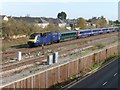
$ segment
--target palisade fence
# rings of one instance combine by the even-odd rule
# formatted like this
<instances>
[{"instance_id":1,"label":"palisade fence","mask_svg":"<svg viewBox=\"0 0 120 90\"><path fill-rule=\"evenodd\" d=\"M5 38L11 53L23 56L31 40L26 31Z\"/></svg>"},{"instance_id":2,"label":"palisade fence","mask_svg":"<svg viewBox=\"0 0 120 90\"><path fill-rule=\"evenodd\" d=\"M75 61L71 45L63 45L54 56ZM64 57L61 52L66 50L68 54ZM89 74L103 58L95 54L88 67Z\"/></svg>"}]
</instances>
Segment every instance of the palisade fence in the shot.
<instances>
[{"instance_id":1,"label":"palisade fence","mask_svg":"<svg viewBox=\"0 0 120 90\"><path fill-rule=\"evenodd\" d=\"M19 80L9 83L5 85L1 86L1 90L4 90L6 88L15 88L14 90L17 88L48 88L58 83L62 82L75 75L88 69L94 64L96 64L100 62L101 61L105 60L107 58L116 54L118 54L118 50L117 45L116 46L108 47L107 49L103 49L94 53L92 53L88 55L78 58L80 59L69 61L67 62L58 66L53 67L40 72L35 74Z\"/></svg>"}]
</instances>

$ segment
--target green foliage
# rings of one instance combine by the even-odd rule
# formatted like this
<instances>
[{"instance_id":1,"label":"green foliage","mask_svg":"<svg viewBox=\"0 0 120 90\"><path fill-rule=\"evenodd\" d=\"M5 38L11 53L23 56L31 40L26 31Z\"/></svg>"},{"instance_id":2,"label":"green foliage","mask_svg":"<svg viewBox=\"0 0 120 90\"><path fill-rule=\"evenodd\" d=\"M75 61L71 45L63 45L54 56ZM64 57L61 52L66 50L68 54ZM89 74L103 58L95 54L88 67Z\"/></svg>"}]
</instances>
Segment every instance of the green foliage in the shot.
<instances>
[{"instance_id":1,"label":"green foliage","mask_svg":"<svg viewBox=\"0 0 120 90\"><path fill-rule=\"evenodd\" d=\"M98 21L100 29L101 28L103 28L108 26L107 23L106 19L103 17L101 17Z\"/></svg>"},{"instance_id":2,"label":"green foliage","mask_svg":"<svg viewBox=\"0 0 120 90\"><path fill-rule=\"evenodd\" d=\"M4 21L2 23L2 36L6 38L9 38L13 36L13 35L17 36L15 35L29 35L34 32L39 32L41 28L31 23L25 22L27 21L19 20L19 21L12 18L10 18L8 22Z\"/></svg>"},{"instance_id":3,"label":"green foliage","mask_svg":"<svg viewBox=\"0 0 120 90\"><path fill-rule=\"evenodd\" d=\"M51 24L50 24L42 30L44 31L42 32L55 32L64 31L65 29L64 28L60 28L59 26Z\"/></svg>"},{"instance_id":4,"label":"green foliage","mask_svg":"<svg viewBox=\"0 0 120 90\"><path fill-rule=\"evenodd\" d=\"M24 35L29 36L31 34L36 32L39 33L43 32L43 33L47 31L53 32L58 31L56 32L66 30L64 28L60 28L60 27L56 25L50 24L46 27L45 28L41 28L41 27L37 25L37 22L30 23L22 20L16 20L12 18L11 18L7 21L3 21L2 24L1 28L2 27L1 29L2 33L2 37L6 38L4 39L9 39L13 36L16 35L14 36L20 35Z\"/></svg>"},{"instance_id":5,"label":"green foliage","mask_svg":"<svg viewBox=\"0 0 120 90\"><path fill-rule=\"evenodd\" d=\"M95 46L99 49L103 48L104 47L106 46L102 44L98 44Z\"/></svg>"},{"instance_id":6,"label":"green foliage","mask_svg":"<svg viewBox=\"0 0 120 90\"><path fill-rule=\"evenodd\" d=\"M115 24L111 19L109 22L110 27L111 26L115 26Z\"/></svg>"},{"instance_id":7,"label":"green foliage","mask_svg":"<svg viewBox=\"0 0 120 90\"><path fill-rule=\"evenodd\" d=\"M114 21L113 27L114 26L120 26L120 21L118 20Z\"/></svg>"},{"instance_id":8,"label":"green foliage","mask_svg":"<svg viewBox=\"0 0 120 90\"><path fill-rule=\"evenodd\" d=\"M60 12L62 13L58 13L57 18L62 19L60 20L65 20L67 16L68 15L64 12Z\"/></svg>"},{"instance_id":9,"label":"green foliage","mask_svg":"<svg viewBox=\"0 0 120 90\"><path fill-rule=\"evenodd\" d=\"M87 27L87 23L85 19L81 17L77 19L77 26L81 28L82 29L86 28Z\"/></svg>"},{"instance_id":10,"label":"green foliage","mask_svg":"<svg viewBox=\"0 0 120 90\"><path fill-rule=\"evenodd\" d=\"M2 51L4 51L11 47L11 46L15 46L19 45L28 44L26 42L29 40L26 38L22 38L13 40L11 39L12 40L6 39L8 40L2 40L1 44L3 45L0 47Z\"/></svg>"}]
</instances>

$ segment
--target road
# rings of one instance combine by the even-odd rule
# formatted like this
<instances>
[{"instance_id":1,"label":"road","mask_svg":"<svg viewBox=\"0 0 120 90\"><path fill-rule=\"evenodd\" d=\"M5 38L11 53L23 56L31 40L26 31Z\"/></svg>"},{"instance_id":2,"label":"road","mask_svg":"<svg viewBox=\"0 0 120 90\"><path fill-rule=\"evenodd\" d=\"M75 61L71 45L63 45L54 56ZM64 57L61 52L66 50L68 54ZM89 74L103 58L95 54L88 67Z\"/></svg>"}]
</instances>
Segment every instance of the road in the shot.
<instances>
[{"instance_id":1,"label":"road","mask_svg":"<svg viewBox=\"0 0 120 90\"><path fill-rule=\"evenodd\" d=\"M116 59L108 63L103 67L101 67L101 69L94 73L88 76L83 79L78 81L79 82L76 82L70 86L69 86L67 90L71 89L72 88L118 88L120 85L118 85L118 78L119 74L118 71L120 71L120 66L117 64L120 64L120 58Z\"/></svg>"}]
</instances>

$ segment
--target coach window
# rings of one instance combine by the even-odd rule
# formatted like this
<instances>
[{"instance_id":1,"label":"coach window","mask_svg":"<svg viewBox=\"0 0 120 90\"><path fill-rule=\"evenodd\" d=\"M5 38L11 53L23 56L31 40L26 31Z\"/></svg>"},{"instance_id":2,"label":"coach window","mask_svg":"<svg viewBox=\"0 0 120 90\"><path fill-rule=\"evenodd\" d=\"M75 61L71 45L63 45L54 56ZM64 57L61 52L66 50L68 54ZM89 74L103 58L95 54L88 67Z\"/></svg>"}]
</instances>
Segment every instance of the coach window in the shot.
<instances>
[{"instance_id":1,"label":"coach window","mask_svg":"<svg viewBox=\"0 0 120 90\"><path fill-rule=\"evenodd\" d=\"M42 37L46 37L47 36L45 32L44 34L43 32Z\"/></svg>"},{"instance_id":2,"label":"coach window","mask_svg":"<svg viewBox=\"0 0 120 90\"><path fill-rule=\"evenodd\" d=\"M43 35L41 32L40 34L41 38Z\"/></svg>"}]
</instances>

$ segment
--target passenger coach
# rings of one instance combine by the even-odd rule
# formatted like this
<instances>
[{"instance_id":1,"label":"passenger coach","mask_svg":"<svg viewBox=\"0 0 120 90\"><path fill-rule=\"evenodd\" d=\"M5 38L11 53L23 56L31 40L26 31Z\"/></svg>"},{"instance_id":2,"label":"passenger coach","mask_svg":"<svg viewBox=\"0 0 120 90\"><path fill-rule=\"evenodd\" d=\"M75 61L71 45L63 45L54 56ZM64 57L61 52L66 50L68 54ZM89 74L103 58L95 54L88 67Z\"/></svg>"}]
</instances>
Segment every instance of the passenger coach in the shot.
<instances>
[{"instance_id":1,"label":"passenger coach","mask_svg":"<svg viewBox=\"0 0 120 90\"><path fill-rule=\"evenodd\" d=\"M28 41L28 45L31 47L38 46L42 45L51 44L55 42L58 42L70 39L73 39L82 37L86 37L92 35L96 35L100 34L107 33L120 30L120 28L118 27L110 27L108 28L97 28L91 29L77 30L69 30L61 32L51 32L39 33L35 33L31 34Z\"/></svg>"}]
</instances>

